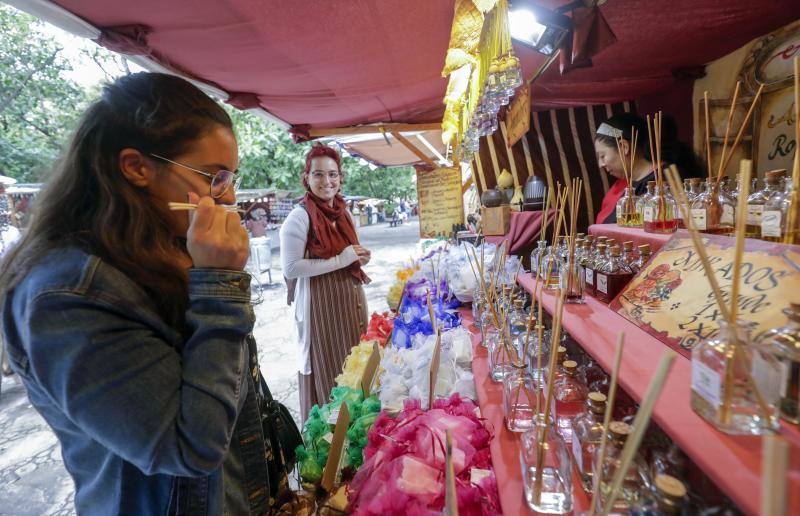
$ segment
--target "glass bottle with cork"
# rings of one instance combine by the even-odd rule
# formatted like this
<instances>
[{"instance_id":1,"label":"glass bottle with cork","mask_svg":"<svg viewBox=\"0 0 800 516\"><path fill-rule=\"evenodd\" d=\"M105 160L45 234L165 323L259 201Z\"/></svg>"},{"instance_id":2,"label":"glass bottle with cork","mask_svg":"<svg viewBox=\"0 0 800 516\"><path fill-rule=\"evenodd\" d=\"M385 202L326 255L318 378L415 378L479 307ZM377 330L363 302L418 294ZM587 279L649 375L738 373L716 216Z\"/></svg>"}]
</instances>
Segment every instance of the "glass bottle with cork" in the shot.
<instances>
[{"instance_id":1,"label":"glass bottle with cork","mask_svg":"<svg viewBox=\"0 0 800 516\"><path fill-rule=\"evenodd\" d=\"M591 235L583 242L583 252L579 263L581 270L581 275L584 281L584 295L594 295L594 273L592 269L594 262L594 257L592 249Z\"/></svg>"},{"instance_id":2,"label":"glass bottle with cork","mask_svg":"<svg viewBox=\"0 0 800 516\"><path fill-rule=\"evenodd\" d=\"M606 408L607 397L599 392L590 392L587 397L585 411L577 415L573 422L573 435L572 446L573 458L577 467L583 488L588 492L592 491L593 483L593 459L595 451L602 439L603 427L603 419Z\"/></svg>"},{"instance_id":3,"label":"glass bottle with cork","mask_svg":"<svg viewBox=\"0 0 800 516\"><path fill-rule=\"evenodd\" d=\"M640 501L635 503L630 507L629 515L634 516L676 516L687 514L687 490L684 484L678 479L669 475L663 474L655 477L653 484L653 489L643 497Z\"/></svg>"},{"instance_id":4,"label":"glass bottle with cork","mask_svg":"<svg viewBox=\"0 0 800 516\"><path fill-rule=\"evenodd\" d=\"M620 421L614 421L609 424L608 439L605 458L602 464L598 464L599 460L599 448L596 449L594 462L596 467L601 467L600 502L601 509L605 506L611 493L611 483L616 473L621 467L622 452L628 437L632 432L632 426ZM612 512L620 511L626 513L630 507L640 501L649 488L649 478L645 461L638 451L626 472L620 489L612 508ZM598 470L593 473L598 475Z\"/></svg>"},{"instance_id":5,"label":"glass bottle with cork","mask_svg":"<svg viewBox=\"0 0 800 516\"><path fill-rule=\"evenodd\" d=\"M629 266L622 261L621 256L621 249L617 246L612 247L610 256L601 267L597 270L595 275L596 287L596 296L598 300L608 303L620 292L621 292L632 278L633 274Z\"/></svg>"},{"instance_id":6,"label":"glass bottle with cork","mask_svg":"<svg viewBox=\"0 0 800 516\"><path fill-rule=\"evenodd\" d=\"M638 273L641 269L645 267L649 261L651 256L651 249L649 244L643 244L638 247L639 254L635 261L631 263L630 268L632 273L634 274Z\"/></svg>"},{"instance_id":7,"label":"glass bottle with cork","mask_svg":"<svg viewBox=\"0 0 800 516\"><path fill-rule=\"evenodd\" d=\"M582 412L588 393L586 385L582 383L577 373L577 362L570 360L565 360L562 364L563 375L554 382L554 394L555 402L554 407L556 426L567 444L571 444L573 437L572 423L576 415Z\"/></svg>"}]
</instances>

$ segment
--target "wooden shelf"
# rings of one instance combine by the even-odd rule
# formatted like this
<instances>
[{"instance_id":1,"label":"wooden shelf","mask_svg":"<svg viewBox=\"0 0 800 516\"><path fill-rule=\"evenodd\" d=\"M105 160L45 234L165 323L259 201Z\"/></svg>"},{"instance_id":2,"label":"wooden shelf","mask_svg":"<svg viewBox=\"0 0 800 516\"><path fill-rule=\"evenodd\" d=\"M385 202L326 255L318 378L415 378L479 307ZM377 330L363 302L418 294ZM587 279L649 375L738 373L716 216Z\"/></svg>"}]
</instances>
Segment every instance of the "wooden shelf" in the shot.
<instances>
[{"instance_id":1,"label":"wooden shelf","mask_svg":"<svg viewBox=\"0 0 800 516\"><path fill-rule=\"evenodd\" d=\"M719 432L693 412L690 405L691 361L678 355L651 417L674 441L716 484L729 497L747 514L757 515L760 509L761 479L761 441L760 437L732 436ZM619 380L621 387L638 402L642 400L650 381L667 346L634 325L593 297L587 296L585 305L565 305L563 316L563 327L607 372L611 372L617 337L621 331L625 331L625 351L622 358ZM790 470L787 481L787 506L789 514L800 514L800 438L797 429L782 424L781 432L791 444ZM517 281L530 293L535 283L529 274L522 274ZM544 293L543 306L550 314L554 311L555 297Z\"/></svg>"}]
</instances>

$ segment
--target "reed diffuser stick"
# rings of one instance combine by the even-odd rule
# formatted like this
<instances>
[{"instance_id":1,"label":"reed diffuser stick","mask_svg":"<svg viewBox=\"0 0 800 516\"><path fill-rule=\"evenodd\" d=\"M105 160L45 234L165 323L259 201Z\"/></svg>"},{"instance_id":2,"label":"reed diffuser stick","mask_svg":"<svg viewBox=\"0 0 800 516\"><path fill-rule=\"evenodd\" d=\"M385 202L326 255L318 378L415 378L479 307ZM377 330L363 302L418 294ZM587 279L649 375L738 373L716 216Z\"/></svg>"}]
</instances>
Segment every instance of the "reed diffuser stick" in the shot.
<instances>
[{"instance_id":1,"label":"reed diffuser stick","mask_svg":"<svg viewBox=\"0 0 800 516\"><path fill-rule=\"evenodd\" d=\"M593 488L589 516L594 516L599 500L599 492L603 473L602 466L605 460L608 430L612 416L618 382L619 371L624 344L625 332L620 332L617 343L615 356L609 388L606 409L604 415L602 435L598 450L598 458L596 464L596 469L593 470Z\"/></svg>"},{"instance_id":2,"label":"reed diffuser stick","mask_svg":"<svg viewBox=\"0 0 800 516\"><path fill-rule=\"evenodd\" d=\"M789 443L781 437L775 435L767 434L762 437L762 469L761 506L761 516L785 516L786 512L786 487L788 475L789 461L791 454Z\"/></svg>"},{"instance_id":3,"label":"reed diffuser stick","mask_svg":"<svg viewBox=\"0 0 800 516\"><path fill-rule=\"evenodd\" d=\"M603 516L607 516L613 506L623 482L628 473L631 464L637 452L649 422L653 409L662 389L667 376L677 355L673 350L666 350L662 358L657 371L650 384L633 422L633 432L627 439L621 455L620 464L616 471L611 483L609 494L603 505Z\"/></svg>"},{"instance_id":4,"label":"reed diffuser stick","mask_svg":"<svg viewBox=\"0 0 800 516\"><path fill-rule=\"evenodd\" d=\"M783 240L784 243L789 244L797 243L798 237L798 222L800 207L800 152L797 148L800 143L800 57L794 57L794 96L795 118L795 142L797 142L793 164L792 181L792 186L787 216L786 231Z\"/></svg>"},{"instance_id":5,"label":"reed diffuser stick","mask_svg":"<svg viewBox=\"0 0 800 516\"><path fill-rule=\"evenodd\" d=\"M750 119L759 100L765 84L761 84L758 89L754 97L731 147L730 152L725 158L717 178L717 185L721 181L722 175L727 168L735 153L735 151L742 137Z\"/></svg>"},{"instance_id":6,"label":"reed diffuser stick","mask_svg":"<svg viewBox=\"0 0 800 516\"><path fill-rule=\"evenodd\" d=\"M737 81L727 119L726 131L724 137L718 172L716 177L721 178L724 169L723 164L724 163L733 116L737 103L741 85L741 81Z\"/></svg>"},{"instance_id":7,"label":"reed diffuser stick","mask_svg":"<svg viewBox=\"0 0 800 516\"><path fill-rule=\"evenodd\" d=\"M708 181L711 182L712 178L712 156L710 138L710 129L711 121L709 111L709 98L707 89L704 93L704 104L705 126L705 135L706 157L706 164L708 175Z\"/></svg>"}]
</instances>

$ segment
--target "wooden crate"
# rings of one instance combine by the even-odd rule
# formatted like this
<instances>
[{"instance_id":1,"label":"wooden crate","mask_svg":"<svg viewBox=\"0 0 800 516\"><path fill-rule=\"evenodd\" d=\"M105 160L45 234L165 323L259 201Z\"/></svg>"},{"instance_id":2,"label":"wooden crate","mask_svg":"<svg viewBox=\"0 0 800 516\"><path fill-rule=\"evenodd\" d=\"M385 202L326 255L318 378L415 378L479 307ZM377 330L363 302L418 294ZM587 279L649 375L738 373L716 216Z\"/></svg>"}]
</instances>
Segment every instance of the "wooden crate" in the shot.
<instances>
[{"instance_id":1,"label":"wooden crate","mask_svg":"<svg viewBox=\"0 0 800 516\"><path fill-rule=\"evenodd\" d=\"M507 234L510 226L510 208L507 204L502 206L489 208L485 207L481 207L481 211L483 234L489 236L501 236Z\"/></svg>"}]
</instances>

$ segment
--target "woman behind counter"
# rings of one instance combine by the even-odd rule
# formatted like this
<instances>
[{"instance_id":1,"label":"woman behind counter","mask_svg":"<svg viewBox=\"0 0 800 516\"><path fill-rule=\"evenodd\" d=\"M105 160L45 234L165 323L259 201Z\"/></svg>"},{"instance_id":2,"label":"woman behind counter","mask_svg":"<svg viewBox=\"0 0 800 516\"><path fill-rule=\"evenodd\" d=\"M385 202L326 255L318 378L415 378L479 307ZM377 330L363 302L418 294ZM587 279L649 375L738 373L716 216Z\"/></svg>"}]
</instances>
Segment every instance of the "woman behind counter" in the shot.
<instances>
[{"instance_id":1,"label":"woman behind counter","mask_svg":"<svg viewBox=\"0 0 800 516\"><path fill-rule=\"evenodd\" d=\"M301 204L291 211L280 230L282 268L289 291L289 302L295 301L295 318L301 350L301 366L298 374L302 420L306 420L312 406L327 403L330 392L352 346L357 345L361 334L366 331L368 319L367 303L362 285L371 281L361 268L370 261L370 251L359 245L354 223L340 190L344 179L338 152L330 147L316 144L307 155L302 181L307 191Z\"/></svg>"},{"instance_id":2,"label":"woman behind counter","mask_svg":"<svg viewBox=\"0 0 800 516\"><path fill-rule=\"evenodd\" d=\"M655 181L652 159L647 138L647 125L644 119L632 113L623 113L612 116L597 128L595 139L595 148L598 165L601 171L617 179L602 200L601 208L597 215L595 223L600 224L616 223L616 205L628 186L624 175L622 161L629 162L632 150L632 127L638 134L636 153L632 173L634 190L637 196L646 192L647 181ZM672 119L665 116L663 120L662 151L663 165L664 169L673 163L677 166L682 178L700 177L702 173L698 160L691 148L677 139L677 129ZM617 136L621 138L620 144L621 156L616 143Z\"/></svg>"}]
</instances>

